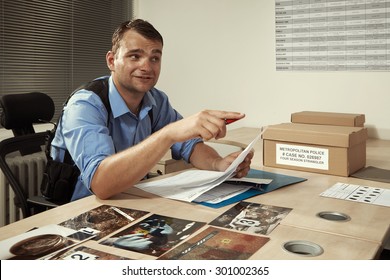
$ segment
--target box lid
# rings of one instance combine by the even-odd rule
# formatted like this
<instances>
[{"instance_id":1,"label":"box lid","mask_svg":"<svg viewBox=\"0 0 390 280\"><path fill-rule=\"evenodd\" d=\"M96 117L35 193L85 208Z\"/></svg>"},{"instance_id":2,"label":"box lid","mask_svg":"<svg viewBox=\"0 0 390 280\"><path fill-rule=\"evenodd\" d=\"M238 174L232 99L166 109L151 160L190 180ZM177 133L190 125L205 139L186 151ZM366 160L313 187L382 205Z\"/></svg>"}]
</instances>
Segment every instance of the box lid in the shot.
<instances>
[{"instance_id":1,"label":"box lid","mask_svg":"<svg viewBox=\"0 0 390 280\"><path fill-rule=\"evenodd\" d=\"M291 122L296 123L314 124L329 125L348 126L363 127L365 122L365 115L363 114L340 113L328 112L305 111L300 112L291 113Z\"/></svg>"},{"instance_id":2,"label":"box lid","mask_svg":"<svg viewBox=\"0 0 390 280\"><path fill-rule=\"evenodd\" d=\"M341 147L350 147L367 140L367 129L360 127L338 126L304 124L294 123L283 123L281 124L268 126L263 134L263 139L268 140L272 140L308 144Z\"/></svg>"}]
</instances>

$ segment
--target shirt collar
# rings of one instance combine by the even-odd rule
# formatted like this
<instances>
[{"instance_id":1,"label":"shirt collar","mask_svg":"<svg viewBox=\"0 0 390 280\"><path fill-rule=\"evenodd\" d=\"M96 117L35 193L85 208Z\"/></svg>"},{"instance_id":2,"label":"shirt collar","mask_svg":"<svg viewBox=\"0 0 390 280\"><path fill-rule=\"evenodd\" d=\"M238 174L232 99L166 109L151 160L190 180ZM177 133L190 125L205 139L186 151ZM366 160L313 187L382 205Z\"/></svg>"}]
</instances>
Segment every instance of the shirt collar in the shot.
<instances>
[{"instance_id":1,"label":"shirt collar","mask_svg":"<svg viewBox=\"0 0 390 280\"><path fill-rule=\"evenodd\" d=\"M121 116L127 113L131 113L127 106L114 84L112 78L112 76L110 76L109 81L109 99L112 113L114 118L120 117ZM152 94L151 93L152 90L147 92L143 98L142 107L139 115L140 119L142 119L147 115L148 115L149 110L154 106L156 106L156 101Z\"/></svg>"}]
</instances>

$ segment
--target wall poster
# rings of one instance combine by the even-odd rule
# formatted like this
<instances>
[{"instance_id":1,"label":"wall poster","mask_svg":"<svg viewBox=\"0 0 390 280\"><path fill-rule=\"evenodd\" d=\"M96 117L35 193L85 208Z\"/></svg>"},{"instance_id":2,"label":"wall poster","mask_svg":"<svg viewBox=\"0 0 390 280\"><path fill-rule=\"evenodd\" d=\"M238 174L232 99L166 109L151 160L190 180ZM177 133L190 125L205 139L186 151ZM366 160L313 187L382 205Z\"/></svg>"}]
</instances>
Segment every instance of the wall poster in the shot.
<instances>
[{"instance_id":1,"label":"wall poster","mask_svg":"<svg viewBox=\"0 0 390 280\"><path fill-rule=\"evenodd\" d=\"M276 52L276 71L390 71L390 0L275 0Z\"/></svg>"}]
</instances>

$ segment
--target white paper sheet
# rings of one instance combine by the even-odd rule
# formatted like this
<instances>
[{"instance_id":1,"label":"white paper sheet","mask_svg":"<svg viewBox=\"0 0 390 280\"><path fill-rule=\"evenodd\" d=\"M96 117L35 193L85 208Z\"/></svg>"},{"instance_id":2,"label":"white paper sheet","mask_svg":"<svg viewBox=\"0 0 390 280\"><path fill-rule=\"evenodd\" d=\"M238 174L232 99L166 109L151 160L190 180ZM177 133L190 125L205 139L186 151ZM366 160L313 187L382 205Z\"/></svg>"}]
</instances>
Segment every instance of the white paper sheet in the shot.
<instances>
[{"instance_id":1,"label":"white paper sheet","mask_svg":"<svg viewBox=\"0 0 390 280\"><path fill-rule=\"evenodd\" d=\"M158 180L142 182L134 186L148 192L167 198L190 202L194 200L202 194L220 184L227 179L233 176L238 165L244 160L248 153L252 150L254 145L262 135L263 130L262 129L258 135L232 163L224 172L201 170L190 170L182 172L177 175L168 177Z\"/></svg>"},{"instance_id":2,"label":"white paper sheet","mask_svg":"<svg viewBox=\"0 0 390 280\"><path fill-rule=\"evenodd\" d=\"M378 205L390 207L390 190L380 188L350 184L341 183L337 183L319 195L325 197L329 197L346 200L365 203Z\"/></svg>"},{"instance_id":3,"label":"white paper sheet","mask_svg":"<svg viewBox=\"0 0 390 280\"><path fill-rule=\"evenodd\" d=\"M219 203L230 198L238 195L252 188L252 186L244 185L233 185L226 182L222 182L221 184L216 187L211 189L199 196L194 200L192 201L197 202L205 202L213 204Z\"/></svg>"},{"instance_id":4,"label":"white paper sheet","mask_svg":"<svg viewBox=\"0 0 390 280\"><path fill-rule=\"evenodd\" d=\"M233 182L238 183L236 182L248 183L261 185L262 184L270 184L272 181L272 179L256 178L242 177L244 178L230 178L225 181L228 182Z\"/></svg>"}]
</instances>

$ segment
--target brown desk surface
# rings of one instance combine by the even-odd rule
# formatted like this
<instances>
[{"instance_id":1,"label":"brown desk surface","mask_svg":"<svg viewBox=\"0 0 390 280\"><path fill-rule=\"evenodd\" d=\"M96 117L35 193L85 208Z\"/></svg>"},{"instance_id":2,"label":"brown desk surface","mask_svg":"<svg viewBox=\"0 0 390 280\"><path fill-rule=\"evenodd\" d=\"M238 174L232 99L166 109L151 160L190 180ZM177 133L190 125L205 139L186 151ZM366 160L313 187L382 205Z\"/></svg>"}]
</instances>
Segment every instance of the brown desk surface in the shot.
<instances>
[{"instance_id":1,"label":"brown desk surface","mask_svg":"<svg viewBox=\"0 0 390 280\"><path fill-rule=\"evenodd\" d=\"M269 236L271 240L251 258L260 259L306 259L306 257L286 252L282 247L282 243L293 240L306 240L314 242L324 247L324 253L316 258L321 259L371 259L375 257L389 236L390 208L328 198L320 197L319 194L337 182L355 183L385 188L389 188L388 184L351 178L332 176L281 169L274 169L263 167L261 163L261 140L255 147L256 152L252 168L283 174L307 178L307 181L279 189L273 192L251 198L247 201L279 206L294 208L281 223ZM0 241L24 232L32 228L50 224L57 224L103 204L112 205L148 211L152 213L205 222L210 222L233 205L217 209L206 207L201 205L171 200L155 196L135 188L130 188L127 192L105 201L99 200L93 196L76 201L0 228ZM367 144L367 164L383 168L390 168L390 162L382 160L384 154L390 154L390 141L376 140L369 140ZM259 129L247 128L241 128L229 132L227 138L247 144L253 139ZM349 215L352 219L347 222L334 222L321 219L315 216L318 211L339 211ZM126 252L122 250L100 245L93 241L89 241L89 246L122 253L131 258L149 259L153 257L133 252Z\"/></svg>"}]
</instances>

